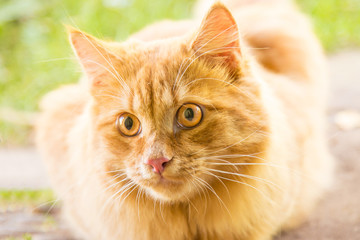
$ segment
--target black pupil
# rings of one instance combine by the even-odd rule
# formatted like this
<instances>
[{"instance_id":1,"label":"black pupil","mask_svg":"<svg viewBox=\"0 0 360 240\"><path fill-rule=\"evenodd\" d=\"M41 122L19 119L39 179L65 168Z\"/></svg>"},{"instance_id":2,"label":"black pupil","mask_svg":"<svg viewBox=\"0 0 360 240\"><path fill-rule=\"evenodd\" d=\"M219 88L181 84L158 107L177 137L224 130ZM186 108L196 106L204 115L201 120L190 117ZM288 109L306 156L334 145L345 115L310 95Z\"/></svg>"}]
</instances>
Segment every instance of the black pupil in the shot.
<instances>
[{"instance_id":1,"label":"black pupil","mask_svg":"<svg viewBox=\"0 0 360 240\"><path fill-rule=\"evenodd\" d=\"M194 117L194 112L191 108L187 108L184 112L184 116L187 120L192 121Z\"/></svg>"},{"instance_id":2,"label":"black pupil","mask_svg":"<svg viewBox=\"0 0 360 240\"><path fill-rule=\"evenodd\" d=\"M124 124L126 128L126 129L131 130L133 126L133 122L132 118L128 117L125 119L125 120Z\"/></svg>"}]
</instances>

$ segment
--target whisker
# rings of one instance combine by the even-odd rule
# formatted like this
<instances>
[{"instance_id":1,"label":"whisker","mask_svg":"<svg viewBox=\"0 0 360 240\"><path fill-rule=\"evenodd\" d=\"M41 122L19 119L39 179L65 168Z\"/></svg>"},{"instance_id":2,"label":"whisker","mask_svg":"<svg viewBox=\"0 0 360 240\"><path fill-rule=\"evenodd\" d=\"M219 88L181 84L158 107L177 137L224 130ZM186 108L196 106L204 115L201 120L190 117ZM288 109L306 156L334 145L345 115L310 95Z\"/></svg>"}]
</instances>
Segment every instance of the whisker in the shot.
<instances>
[{"instance_id":1,"label":"whisker","mask_svg":"<svg viewBox=\"0 0 360 240\"><path fill-rule=\"evenodd\" d=\"M134 183L133 184L130 188L129 188L125 191L127 191L131 189L132 189L122 200L119 205L122 206L125 201L130 194L139 187L138 186L138 185ZM115 201L119 199L121 196L121 195L116 198L118 199L115 199Z\"/></svg>"},{"instance_id":2,"label":"whisker","mask_svg":"<svg viewBox=\"0 0 360 240\"><path fill-rule=\"evenodd\" d=\"M204 187L205 187L213 193L221 204L229 214L230 216L231 214L230 212L223 201L218 195L215 191L211 186L211 185L204 180L198 177L194 176L195 180L196 179L202 183Z\"/></svg>"},{"instance_id":3,"label":"whisker","mask_svg":"<svg viewBox=\"0 0 360 240\"><path fill-rule=\"evenodd\" d=\"M126 83L125 81L119 73L114 67L112 60L110 57L108 52L105 53L109 56L107 56L110 62L110 65L113 70L116 74L118 78L116 79L120 78L127 88L127 91L133 96L134 96L133 93L129 87Z\"/></svg>"},{"instance_id":4,"label":"whisker","mask_svg":"<svg viewBox=\"0 0 360 240\"><path fill-rule=\"evenodd\" d=\"M208 104L209 105L213 108L218 112L218 110L208 99L198 96L190 95L186 95L186 97L191 98L189 97L194 97L194 98L203 100L204 105L205 104Z\"/></svg>"},{"instance_id":5,"label":"whisker","mask_svg":"<svg viewBox=\"0 0 360 240\"><path fill-rule=\"evenodd\" d=\"M193 179L189 181L191 182L191 183L194 187L198 193L201 197L201 199L203 195L204 197L204 201L205 199L204 203L205 201L204 208L205 208L204 212L206 212L207 208L207 200L204 190L201 186L201 184L199 187L199 183ZM200 191L201 189L201 193Z\"/></svg>"},{"instance_id":6,"label":"whisker","mask_svg":"<svg viewBox=\"0 0 360 240\"><path fill-rule=\"evenodd\" d=\"M296 170L290 167L282 165L270 163L267 163L267 160L263 158L254 155L259 153L254 153L256 154L244 155L240 154L226 155L213 156L197 158L199 159L211 161L222 161L220 162L208 162L207 164L211 165L226 166L231 166L236 167L237 171L238 170L237 166L263 166L272 167L276 168L283 169L290 171L298 176L312 179L311 178L302 172L298 170ZM255 162L240 162L242 163L236 162L232 162L222 159L225 158L233 158L231 159L237 158L241 158L241 157L258 159L264 162L259 163Z\"/></svg>"},{"instance_id":7,"label":"whisker","mask_svg":"<svg viewBox=\"0 0 360 240\"><path fill-rule=\"evenodd\" d=\"M231 196L227 186L225 184L217 175L205 170L204 173L205 173L216 178L223 186L226 190L229 197L230 198Z\"/></svg>"},{"instance_id":8,"label":"whisker","mask_svg":"<svg viewBox=\"0 0 360 240\"><path fill-rule=\"evenodd\" d=\"M100 97L108 97L113 98L117 100L122 101L122 98L112 95L104 94L97 94L93 96Z\"/></svg>"},{"instance_id":9,"label":"whisker","mask_svg":"<svg viewBox=\"0 0 360 240\"><path fill-rule=\"evenodd\" d=\"M192 60L191 61L185 69L180 77L180 79L179 80L175 80L174 86L175 85L177 85L177 81L179 81L180 82L182 78L190 66L198 59L204 55L210 53L208 52L213 52L217 50L228 49L235 49L239 47L220 47L222 48L217 48L211 49L202 53Z\"/></svg>"},{"instance_id":10,"label":"whisker","mask_svg":"<svg viewBox=\"0 0 360 240\"><path fill-rule=\"evenodd\" d=\"M124 192L127 189L133 185L132 181L128 180L130 181L124 185L112 195L107 200L104 204L101 210L100 211L101 215L104 212L108 204L110 204L111 200L112 202L114 198L119 194L121 196Z\"/></svg>"},{"instance_id":11,"label":"whisker","mask_svg":"<svg viewBox=\"0 0 360 240\"><path fill-rule=\"evenodd\" d=\"M163 213L162 207L163 203L162 201L159 201L159 205L160 213L162 219L164 223L166 223Z\"/></svg>"},{"instance_id":12,"label":"whisker","mask_svg":"<svg viewBox=\"0 0 360 240\"><path fill-rule=\"evenodd\" d=\"M124 88L127 88L128 93L132 94L132 93L130 89L124 80L115 69L113 65L109 60L109 59L104 56L100 51L89 39L84 33L80 32L81 34L90 44L97 52L106 62L109 66L113 69L114 73L109 70L108 72L112 74L119 82ZM97 63L93 61L91 61L94 63ZM106 69L109 69L105 67L103 67ZM87 60L90 61L92 60ZM101 65L103 64L98 64ZM116 77L115 75L116 73Z\"/></svg>"},{"instance_id":13,"label":"whisker","mask_svg":"<svg viewBox=\"0 0 360 240\"><path fill-rule=\"evenodd\" d=\"M127 174L123 171L125 170L119 169L115 170L107 171L103 172L106 174L107 173L121 173L121 171L123 175L125 175Z\"/></svg>"},{"instance_id":14,"label":"whisker","mask_svg":"<svg viewBox=\"0 0 360 240\"><path fill-rule=\"evenodd\" d=\"M192 202L186 195L185 197L190 204L196 211L198 213L199 213L198 209L196 207ZM190 210L190 207L189 208ZM190 215L190 214L189 213L189 215Z\"/></svg>"},{"instance_id":15,"label":"whisker","mask_svg":"<svg viewBox=\"0 0 360 240\"><path fill-rule=\"evenodd\" d=\"M65 57L61 58L54 58L45 60L41 60L34 62L37 63L46 63L58 61L69 60L76 60L76 58L72 57Z\"/></svg>"},{"instance_id":16,"label":"whisker","mask_svg":"<svg viewBox=\"0 0 360 240\"><path fill-rule=\"evenodd\" d=\"M203 80L212 80L221 82L225 84L233 87L237 90L245 95L251 100L254 102L258 100L248 94L249 93L245 91L232 83L228 81L222 80L224 79L214 78L198 78L191 81L184 86L183 86L184 88L198 81ZM174 94L176 95L178 92L178 91Z\"/></svg>"},{"instance_id":17,"label":"whisker","mask_svg":"<svg viewBox=\"0 0 360 240\"><path fill-rule=\"evenodd\" d=\"M263 158L256 156L256 155L264 153L265 152L256 152L258 153L246 154L234 154L222 155L218 155L206 156L198 158L199 159L203 159L220 158L233 158L246 157L250 157L255 158L261 160L265 162L266 160Z\"/></svg>"},{"instance_id":18,"label":"whisker","mask_svg":"<svg viewBox=\"0 0 360 240\"><path fill-rule=\"evenodd\" d=\"M208 171L211 171L226 174L230 175L237 176L254 180L262 182L266 184L271 185L277 188L282 191L284 190L278 185L269 180L255 176L248 175L239 173L236 173L220 170L208 168Z\"/></svg>"},{"instance_id":19,"label":"whisker","mask_svg":"<svg viewBox=\"0 0 360 240\"><path fill-rule=\"evenodd\" d=\"M84 37L97 52L111 67L118 76L116 78L122 86L121 80L124 83L127 88L128 93L132 94L132 93L130 89L124 80L119 74L114 67L112 63L113 62L109 62L109 59L104 56L100 51L90 40L83 32L80 32L83 38ZM68 13L65 8L65 11L68 17L71 21L73 25L75 25L77 29L81 29L79 27L74 20Z\"/></svg>"},{"instance_id":20,"label":"whisker","mask_svg":"<svg viewBox=\"0 0 360 240\"><path fill-rule=\"evenodd\" d=\"M126 94L127 93L131 93L132 95L132 93L129 89L129 88L123 79L120 79L116 72L115 73L110 70L110 69L105 66L104 65L92 60L88 59L87 61L95 64L102 68L112 75L125 90L127 90Z\"/></svg>"},{"instance_id":21,"label":"whisker","mask_svg":"<svg viewBox=\"0 0 360 240\"><path fill-rule=\"evenodd\" d=\"M191 60L190 59L194 56L203 48L212 41L226 32L232 28L238 26L235 24L233 24L216 35L210 39L201 46L188 58L187 58L186 62ZM193 62L191 62L182 73L182 76L181 74L180 78L178 76L179 74L177 76L174 83L173 88L174 90L177 83L177 82L181 80L181 79L188 68L192 63ZM179 73L181 69L183 64L182 62L181 67L178 72ZM239 38L239 36L236 37Z\"/></svg>"},{"instance_id":22,"label":"whisker","mask_svg":"<svg viewBox=\"0 0 360 240\"><path fill-rule=\"evenodd\" d=\"M142 198L143 190L143 189L139 187L139 191L137 192L136 199L135 201L137 206L137 211L138 219L140 222L140 198Z\"/></svg>"},{"instance_id":23,"label":"whisker","mask_svg":"<svg viewBox=\"0 0 360 240\"><path fill-rule=\"evenodd\" d=\"M198 180L196 176L193 176L194 182L202 192L204 195L206 204L204 205L206 205L205 210L207 210L208 200L209 198L210 200L210 196L207 190L206 192L203 186L203 183L202 183Z\"/></svg>"},{"instance_id":24,"label":"whisker","mask_svg":"<svg viewBox=\"0 0 360 240\"><path fill-rule=\"evenodd\" d=\"M119 178L123 176L121 175L113 179L111 179L111 181L115 181L116 182L112 184L104 189L102 189L102 193L106 192L107 190L117 185L118 185L123 182L129 179L126 178L126 177L120 181L117 181L115 180Z\"/></svg>"},{"instance_id":25,"label":"whisker","mask_svg":"<svg viewBox=\"0 0 360 240\"><path fill-rule=\"evenodd\" d=\"M275 202L262 191L255 187L247 183L233 179L227 178L222 176L218 176L219 178L229 181L241 184L249 187L253 189L259 193L265 198L273 205L279 205Z\"/></svg>"},{"instance_id":26,"label":"whisker","mask_svg":"<svg viewBox=\"0 0 360 240\"><path fill-rule=\"evenodd\" d=\"M246 137L242 139L235 143L221 149L214 151L213 151L208 154L211 154L221 151L225 150L234 146L243 142L255 134L259 132L259 129L262 127L260 127L258 128Z\"/></svg>"}]
</instances>

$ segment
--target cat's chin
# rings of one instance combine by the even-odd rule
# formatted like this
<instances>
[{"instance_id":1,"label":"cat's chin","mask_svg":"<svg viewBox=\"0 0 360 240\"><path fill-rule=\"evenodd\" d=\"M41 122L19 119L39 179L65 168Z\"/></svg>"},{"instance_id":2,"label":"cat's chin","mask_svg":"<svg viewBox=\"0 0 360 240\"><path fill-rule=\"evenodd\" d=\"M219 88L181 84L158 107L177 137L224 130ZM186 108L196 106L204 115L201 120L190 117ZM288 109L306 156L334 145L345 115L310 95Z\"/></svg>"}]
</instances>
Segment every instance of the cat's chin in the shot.
<instances>
[{"instance_id":1,"label":"cat's chin","mask_svg":"<svg viewBox=\"0 0 360 240\"><path fill-rule=\"evenodd\" d=\"M153 197L154 199L163 201L172 202L177 202L188 201L189 197L193 191L192 190L191 185L190 185L186 182L177 182L171 181L164 179L160 179L156 184L152 184L145 187L145 188L149 195Z\"/></svg>"}]
</instances>

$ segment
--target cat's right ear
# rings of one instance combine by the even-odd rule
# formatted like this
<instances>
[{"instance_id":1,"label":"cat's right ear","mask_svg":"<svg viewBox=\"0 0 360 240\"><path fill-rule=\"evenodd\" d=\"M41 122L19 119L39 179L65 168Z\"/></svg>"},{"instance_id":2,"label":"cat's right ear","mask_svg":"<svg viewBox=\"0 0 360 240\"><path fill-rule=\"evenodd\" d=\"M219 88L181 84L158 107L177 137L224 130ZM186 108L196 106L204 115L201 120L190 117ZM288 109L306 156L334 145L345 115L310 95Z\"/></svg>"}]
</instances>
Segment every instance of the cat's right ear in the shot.
<instances>
[{"instance_id":1,"label":"cat's right ear","mask_svg":"<svg viewBox=\"0 0 360 240\"><path fill-rule=\"evenodd\" d=\"M236 76L241 72L241 60L243 57L243 53L240 41L240 36L237 24L229 10L220 2L216 2L210 9L204 18L200 27L191 46L193 50L198 57L206 58L210 61L216 64L221 64L225 66Z\"/></svg>"},{"instance_id":2,"label":"cat's right ear","mask_svg":"<svg viewBox=\"0 0 360 240\"><path fill-rule=\"evenodd\" d=\"M108 81L107 80L111 78L116 78L117 73L114 66L119 65L120 59L107 49L101 41L83 32L71 27L67 27L68 32L71 44L75 53L76 54L81 65L88 78L90 81L91 89L98 88L102 86L106 86Z\"/></svg>"}]
</instances>

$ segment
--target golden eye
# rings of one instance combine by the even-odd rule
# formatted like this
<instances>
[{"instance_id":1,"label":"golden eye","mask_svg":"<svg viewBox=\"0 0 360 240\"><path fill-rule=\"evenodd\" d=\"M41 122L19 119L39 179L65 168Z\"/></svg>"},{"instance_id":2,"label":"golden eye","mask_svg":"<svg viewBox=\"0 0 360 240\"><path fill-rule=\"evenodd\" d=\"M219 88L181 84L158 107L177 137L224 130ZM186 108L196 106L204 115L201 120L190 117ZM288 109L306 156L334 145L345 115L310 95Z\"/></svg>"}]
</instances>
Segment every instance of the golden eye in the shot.
<instances>
[{"instance_id":1,"label":"golden eye","mask_svg":"<svg viewBox=\"0 0 360 240\"><path fill-rule=\"evenodd\" d=\"M122 135L130 137L138 135L141 131L141 126L140 122L137 117L132 114L128 113L123 113L118 117L116 122L116 126L118 130Z\"/></svg>"},{"instance_id":2,"label":"golden eye","mask_svg":"<svg viewBox=\"0 0 360 240\"><path fill-rule=\"evenodd\" d=\"M203 117L202 109L197 105L192 103L188 103L183 105L178 109L176 117L177 117L177 122L180 127L183 128L187 129L196 127L201 121Z\"/></svg>"}]
</instances>

